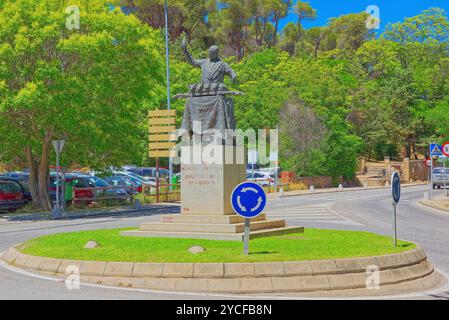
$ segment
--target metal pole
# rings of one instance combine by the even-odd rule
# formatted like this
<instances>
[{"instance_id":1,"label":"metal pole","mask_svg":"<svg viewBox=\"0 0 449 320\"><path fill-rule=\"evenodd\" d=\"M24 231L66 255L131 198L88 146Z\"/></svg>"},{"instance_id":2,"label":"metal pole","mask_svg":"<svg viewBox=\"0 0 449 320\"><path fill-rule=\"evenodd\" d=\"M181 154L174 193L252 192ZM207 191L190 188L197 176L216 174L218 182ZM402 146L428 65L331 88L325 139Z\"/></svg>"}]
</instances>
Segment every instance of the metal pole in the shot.
<instances>
[{"instance_id":1,"label":"metal pole","mask_svg":"<svg viewBox=\"0 0 449 320\"><path fill-rule=\"evenodd\" d=\"M156 203L159 203L160 198L159 195L159 158L156 158Z\"/></svg>"},{"instance_id":2,"label":"metal pole","mask_svg":"<svg viewBox=\"0 0 449 320\"><path fill-rule=\"evenodd\" d=\"M443 181L444 191L444 195L447 196L446 187L446 157L444 157L443 160L443 175L444 183Z\"/></svg>"},{"instance_id":3,"label":"metal pole","mask_svg":"<svg viewBox=\"0 0 449 320\"><path fill-rule=\"evenodd\" d=\"M165 14L165 30L166 52L166 69L167 91L167 109L170 110L171 108L171 100L170 79L170 71L169 50L169 40L168 19L168 0L165 0L165 4L164 8ZM172 182L173 174L173 165L171 157L169 157L169 186Z\"/></svg>"},{"instance_id":4,"label":"metal pole","mask_svg":"<svg viewBox=\"0 0 449 320\"><path fill-rule=\"evenodd\" d=\"M432 199L433 201L433 192L434 188L433 183L433 158L432 156L430 157L431 163L430 176L431 188L430 197L429 195L431 201Z\"/></svg>"},{"instance_id":5,"label":"metal pole","mask_svg":"<svg viewBox=\"0 0 449 320\"><path fill-rule=\"evenodd\" d=\"M397 216L396 218L397 212L397 204L395 203L393 203L394 210L393 217L393 243L396 248L397 245Z\"/></svg>"},{"instance_id":6,"label":"metal pole","mask_svg":"<svg viewBox=\"0 0 449 320\"><path fill-rule=\"evenodd\" d=\"M249 246L250 228L250 220L249 218L245 218L244 227L244 255L248 255L249 253Z\"/></svg>"},{"instance_id":7,"label":"metal pole","mask_svg":"<svg viewBox=\"0 0 449 320\"><path fill-rule=\"evenodd\" d=\"M57 209L60 209L60 199L59 192L60 190L59 185L60 181L59 176L59 152L56 152L56 205Z\"/></svg>"}]
</instances>

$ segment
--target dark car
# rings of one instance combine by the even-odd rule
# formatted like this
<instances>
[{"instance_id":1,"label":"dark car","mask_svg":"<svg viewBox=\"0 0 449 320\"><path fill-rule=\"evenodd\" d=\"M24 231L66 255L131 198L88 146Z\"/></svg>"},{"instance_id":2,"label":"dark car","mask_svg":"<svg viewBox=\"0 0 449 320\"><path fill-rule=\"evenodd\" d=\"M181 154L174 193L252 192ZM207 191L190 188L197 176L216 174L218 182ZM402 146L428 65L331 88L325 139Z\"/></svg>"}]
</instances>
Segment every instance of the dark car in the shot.
<instances>
[{"instance_id":1,"label":"dark car","mask_svg":"<svg viewBox=\"0 0 449 320\"><path fill-rule=\"evenodd\" d=\"M136 167L134 168L127 168L126 171L134 173L145 178L153 180L157 177L156 173L157 171L155 167ZM168 178L169 176L169 170L168 170L164 168L159 168L159 177L162 178Z\"/></svg>"},{"instance_id":2,"label":"dark car","mask_svg":"<svg viewBox=\"0 0 449 320\"><path fill-rule=\"evenodd\" d=\"M112 177L105 178L105 181L109 183L110 185L123 188L129 194L137 194L142 192L142 183L137 180L132 181L131 179L124 176L110 176Z\"/></svg>"},{"instance_id":3,"label":"dark car","mask_svg":"<svg viewBox=\"0 0 449 320\"><path fill-rule=\"evenodd\" d=\"M28 181L20 178L16 178L5 176L0 176L0 181L9 181L16 182L19 186L23 195L24 195L24 200L27 202L31 202L32 200L32 198L28 183Z\"/></svg>"},{"instance_id":4,"label":"dark car","mask_svg":"<svg viewBox=\"0 0 449 320\"><path fill-rule=\"evenodd\" d=\"M25 202L24 195L22 194L20 185L17 182L11 181L0 180L0 211L5 211L12 212L24 206Z\"/></svg>"},{"instance_id":5,"label":"dark car","mask_svg":"<svg viewBox=\"0 0 449 320\"><path fill-rule=\"evenodd\" d=\"M23 172L5 172L7 173L3 173L2 176L11 178L15 179L19 181L28 181L29 179L29 173Z\"/></svg>"},{"instance_id":6,"label":"dark car","mask_svg":"<svg viewBox=\"0 0 449 320\"><path fill-rule=\"evenodd\" d=\"M96 195L102 197L108 197L115 198L119 200L128 200L129 196L128 192L121 188L117 188L106 181L98 177L92 176L86 176L85 178L97 188L106 188L103 190L96 190Z\"/></svg>"}]
</instances>

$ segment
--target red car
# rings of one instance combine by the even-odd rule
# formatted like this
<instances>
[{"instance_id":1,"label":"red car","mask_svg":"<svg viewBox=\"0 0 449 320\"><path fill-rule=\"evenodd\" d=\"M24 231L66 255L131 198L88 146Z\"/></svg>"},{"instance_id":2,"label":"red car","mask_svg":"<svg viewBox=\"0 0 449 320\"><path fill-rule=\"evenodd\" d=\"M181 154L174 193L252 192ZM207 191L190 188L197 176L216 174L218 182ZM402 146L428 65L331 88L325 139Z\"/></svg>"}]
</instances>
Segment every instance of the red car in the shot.
<instances>
[{"instance_id":1,"label":"red car","mask_svg":"<svg viewBox=\"0 0 449 320\"><path fill-rule=\"evenodd\" d=\"M0 211L4 210L12 212L24 206L25 204L25 199L20 187L16 182L10 181L0 181Z\"/></svg>"},{"instance_id":2,"label":"red car","mask_svg":"<svg viewBox=\"0 0 449 320\"><path fill-rule=\"evenodd\" d=\"M89 179L85 177L79 177L68 174L65 178L66 182L71 183L74 188L75 186L75 198L78 199L90 199L94 198L94 191L95 185L89 181ZM50 196L53 201L56 199L56 175L51 175L50 178L49 188L49 192ZM86 202L89 203L89 200Z\"/></svg>"}]
</instances>

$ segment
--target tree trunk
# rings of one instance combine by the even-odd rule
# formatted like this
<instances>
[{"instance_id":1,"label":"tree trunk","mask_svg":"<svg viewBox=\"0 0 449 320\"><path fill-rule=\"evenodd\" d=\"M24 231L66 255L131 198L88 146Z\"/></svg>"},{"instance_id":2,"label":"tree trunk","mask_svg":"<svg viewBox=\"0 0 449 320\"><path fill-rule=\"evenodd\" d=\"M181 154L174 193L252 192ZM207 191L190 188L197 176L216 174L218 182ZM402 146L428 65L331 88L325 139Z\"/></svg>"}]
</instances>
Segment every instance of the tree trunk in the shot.
<instances>
[{"instance_id":1,"label":"tree trunk","mask_svg":"<svg viewBox=\"0 0 449 320\"><path fill-rule=\"evenodd\" d=\"M51 210L51 202L48 194L49 176L49 160L50 142L45 138L42 148L42 152L39 166L38 179L38 183L39 197L41 208L47 210Z\"/></svg>"},{"instance_id":2,"label":"tree trunk","mask_svg":"<svg viewBox=\"0 0 449 320\"><path fill-rule=\"evenodd\" d=\"M38 188L38 182L37 173L36 162L33 156L32 150L30 146L27 146L25 149L26 159L27 157L27 162L29 170L29 185L30 191L32 198L33 203L33 207L38 208L40 207L39 193Z\"/></svg>"}]
</instances>

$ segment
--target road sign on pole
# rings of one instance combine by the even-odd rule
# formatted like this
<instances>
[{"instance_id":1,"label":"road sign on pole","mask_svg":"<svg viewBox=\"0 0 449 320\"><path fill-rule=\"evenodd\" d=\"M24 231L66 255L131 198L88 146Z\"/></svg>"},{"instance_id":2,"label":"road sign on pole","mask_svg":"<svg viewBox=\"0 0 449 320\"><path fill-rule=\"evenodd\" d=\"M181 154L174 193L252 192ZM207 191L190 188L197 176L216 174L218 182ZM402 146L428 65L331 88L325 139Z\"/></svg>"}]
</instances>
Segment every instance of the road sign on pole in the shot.
<instances>
[{"instance_id":1,"label":"road sign on pole","mask_svg":"<svg viewBox=\"0 0 449 320\"><path fill-rule=\"evenodd\" d=\"M265 207L267 199L265 192L261 186L256 183L250 182L245 182L240 184L236 187L232 193L231 198L231 204L236 214L244 218L245 218L244 233L244 254L248 256L249 248L250 224L250 219L259 216L263 211Z\"/></svg>"},{"instance_id":2,"label":"road sign on pole","mask_svg":"<svg viewBox=\"0 0 449 320\"><path fill-rule=\"evenodd\" d=\"M57 141L52 141L52 144L55 150L56 154L56 203L52 211L52 216L53 218L57 218L62 216L62 212L60 200L60 180L61 182L60 175L60 160L59 162L60 155L65 144L65 140L55 140Z\"/></svg>"},{"instance_id":3,"label":"road sign on pole","mask_svg":"<svg viewBox=\"0 0 449 320\"><path fill-rule=\"evenodd\" d=\"M57 155L59 155L62 151L63 148L65 144L65 140L55 140L57 141L52 141L52 144L54 148Z\"/></svg>"},{"instance_id":4,"label":"road sign on pole","mask_svg":"<svg viewBox=\"0 0 449 320\"><path fill-rule=\"evenodd\" d=\"M442 148L439 144L431 144L430 147L430 155L431 157L435 156L439 156L443 155Z\"/></svg>"},{"instance_id":5,"label":"road sign on pole","mask_svg":"<svg viewBox=\"0 0 449 320\"><path fill-rule=\"evenodd\" d=\"M449 157L449 142L447 142L443 144L442 147L442 152L444 156Z\"/></svg>"},{"instance_id":6,"label":"road sign on pole","mask_svg":"<svg viewBox=\"0 0 449 320\"><path fill-rule=\"evenodd\" d=\"M391 180L391 187L393 202L393 241L395 248L397 245L397 205L400 201L401 195L401 183L399 174L397 172L393 172Z\"/></svg>"}]
</instances>

